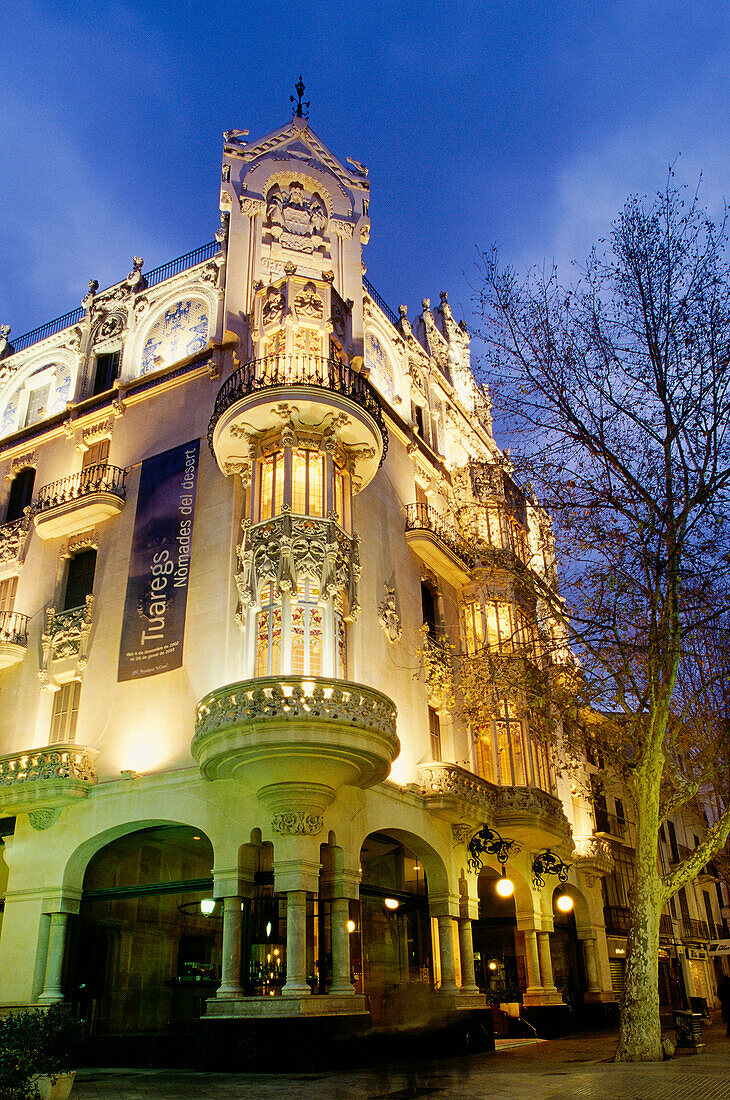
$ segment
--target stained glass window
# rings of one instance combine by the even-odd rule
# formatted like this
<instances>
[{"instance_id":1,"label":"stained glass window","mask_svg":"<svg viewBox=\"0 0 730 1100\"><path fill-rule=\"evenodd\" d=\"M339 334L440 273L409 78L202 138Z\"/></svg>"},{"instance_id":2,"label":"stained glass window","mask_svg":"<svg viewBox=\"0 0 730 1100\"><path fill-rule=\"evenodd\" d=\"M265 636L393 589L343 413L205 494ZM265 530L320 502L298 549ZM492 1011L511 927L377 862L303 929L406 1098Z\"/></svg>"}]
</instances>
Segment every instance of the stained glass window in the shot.
<instances>
[{"instance_id":1,"label":"stained glass window","mask_svg":"<svg viewBox=\"0 0 730 1100\"><path fill-rule=\"evenodd\" d=\"M262 594L262 604L257 623L257 676L279 675L281 671L281 643L282 611L280 606L274 603L273 584L268 584Z\"/></svg>"},{"instance_id":2,"label":"stained glass window","mask_svg":"<svg viewBox=\"0 0 730 1100\"><path fill-rule=\"evenodd\" d=\"M302 449L294 449L292 453L292 512L302 515L323 515L324 497L324 482L325 456L318 451Z\"/></svg>"}]
</instances>

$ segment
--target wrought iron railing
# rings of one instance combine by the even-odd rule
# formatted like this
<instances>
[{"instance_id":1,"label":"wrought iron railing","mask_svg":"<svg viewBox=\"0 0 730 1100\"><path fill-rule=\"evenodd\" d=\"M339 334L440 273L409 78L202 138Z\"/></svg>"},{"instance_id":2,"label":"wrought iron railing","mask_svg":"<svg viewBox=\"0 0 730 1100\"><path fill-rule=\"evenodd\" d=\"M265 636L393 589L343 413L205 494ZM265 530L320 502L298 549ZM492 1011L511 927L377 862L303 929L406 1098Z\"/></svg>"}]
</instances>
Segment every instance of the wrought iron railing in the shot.
<instances>
[{"instance_id":1,"label":"wrought iron railing","mask_svg":"<svg viewBox=\"0 0 730 1100\"><path fill-rule=\"evenodd\" d=\"M0 613L0 643L8 643L20 646L27 647L28 641L27 632L28 616L14 612L5 611Z\"/></svg>"},{"instance_id":2,"label":"wrought iron railing","mask_svg":"<svg viewBox=\"0 0 730 1100\"><path fill-rule=\"evenodd\" d=\"M90 494L102 492L113 494L123 500L126 494L126 470L106 464L94 464L76 473L43 486L39 491L34 506L34 511L38 513L81 499Z\"/></svg>"},{"instance_id":3,"label":"wrought iron railing","mask_svg":"<svg viewBox=\"0 0 730 1100\"><path fill-rule=\"evenodd\" d=\"M673 922L669 913L660 914L660 925L659 927L660 935L668 937L673 937L674 932L673 929Z\"/></svg>"},{"instance_id":4,"label":"wrought iron railing","mask_svg":"<svg viewBox=\"0 0 730 1100\"><path fill-rule=\"evenodd\" d=\"M406 531L426 530L431 532L468 566L472 566L474 562L473 556L469 547L465 540L461 538L456 527L452 524L434 508L423 502L416 502L406 505Z\"/></svg>"},{"instance_id":5,"label":"wrought iron railing","mask_svg":"<svg viewBox=\"0 0 730 1100\"><path fill-rule=\"evenodd\" d=\"M381 310L388 318L394 326L397 326L400 318L385 301L367 278L363 277L363 284L367 293Z\"/></svg>"},{"instance_id":6,"label":"wrought iron railing","mask_svg":"<svg viewBox=\"0 0 730 1100\"><path fill-rule=\"evenodd\" d=\"M682 939L685 941L691 940L700 941L708 941L710 937L708 926L706 921L690 918L683 917L681 923Z\"/></svg>"},{"instance_id":7,"label":"wrought iron railing","mask_svg":"<svg viewBox=\"0 0 730 1100\"><path fill-rule=\"evenodd\" d=\"M594 810L597 833L605 833L623 839L626 834L626 821L622 819L598 806L594 806Z\"/></svg>"},{"instance_id":8,"label":"wrought iron railing","mask_svg":"<svg viewBox=\"0 0 730 1100\"><path fill-rule=\"evenodd\" d=\"M146 273L143 273L146 286L152 287L160 283L213 257L220 249L220 244L214 240L194 250ZM80 322L86 316L83 306L77 308L47 323L16 338L11 337L9 341L15 352L18 352Z\"/></svg>"},{"instance_id":9,"label":"wrought iron railing","mask_svg":"<svg viewBox=\"0 0 730 1100\"><path fill-rule=\"evenodd\" d=\"M299 386L330 391L346 397L360 406L372 417L379 429L383 442L382 463L387 452L388 436L379 400L374 388L366 378L351 367L337 360L314 356L291 354L281 354L250 361L237 369L224 383L217 395L208 430L208 442L213 452L213 432L218 421L229 407L250 394L270 388L286 386Z\"/></svg>"}]
</instances>

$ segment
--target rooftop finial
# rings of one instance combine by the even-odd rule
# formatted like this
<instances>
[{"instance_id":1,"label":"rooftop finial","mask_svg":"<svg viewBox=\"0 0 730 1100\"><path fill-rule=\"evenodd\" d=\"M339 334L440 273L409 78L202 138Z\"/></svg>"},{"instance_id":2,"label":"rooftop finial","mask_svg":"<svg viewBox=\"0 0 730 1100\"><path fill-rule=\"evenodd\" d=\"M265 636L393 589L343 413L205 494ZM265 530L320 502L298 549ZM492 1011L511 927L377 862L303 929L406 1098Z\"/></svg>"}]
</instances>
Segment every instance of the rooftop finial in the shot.
<instances>
[{"instance_id":1,"label":"rooftop finial","mask_svg":"<svg viewBox=\"0 0 730 1100\"><path fill-rule=\"evenodd\" d=\"M310 105L310 101L303 102L302 98L305 88L300 72L299 82L294 86L298 96L294 113L297 117L304 118L308 118L308 109ZM292 95L289 100L293 103L295 102L295 97ZM307 112L305 115L305 108Z\"/></svg>"}]
</instances>

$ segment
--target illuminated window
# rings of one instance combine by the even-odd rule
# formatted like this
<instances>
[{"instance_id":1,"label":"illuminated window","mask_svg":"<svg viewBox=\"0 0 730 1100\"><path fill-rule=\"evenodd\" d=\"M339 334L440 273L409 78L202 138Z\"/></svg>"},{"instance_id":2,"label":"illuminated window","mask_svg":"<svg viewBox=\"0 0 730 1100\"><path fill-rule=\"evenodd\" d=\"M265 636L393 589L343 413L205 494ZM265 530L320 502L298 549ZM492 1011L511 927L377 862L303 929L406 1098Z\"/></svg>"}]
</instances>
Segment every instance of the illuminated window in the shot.
<instances>
[{"instance_id":1,"label":"illuminated window","mask_svg":"<svg viewBox=\"0 0 730 1100\"><path fill-rule=\"evenodd\" d=\"M259 499L260 503L259 514L262 521L280 513L284 497L284 451L277 451L262 458L259 465Z\"/></svg>"},{"instance_id":2,"label":"illuminated window","mask_svg":"<svg viewBox=\"0 0 730 1100\"><path fill-rule=\"evenodd\" d=\"M428 711L431 759L434 761L441 761L442 757L440 721L438 713L435 709L429 706Z\"/></svg>"},{"instance_id":3,"label":"illuminated window","mask_svg":"<svg viewBox=\"0 0 730 1100\"><path fill-rule=\"evenodd\" d=\"M334 464L334 507L343 528L349 533L351 529L351 486L350 477L347 471Z\"/></svg>"},{"instance_id":4,"label":"illuminated window","mask_svg":"<svg viewBox=\"0 0 730 1100\"><path fill-rule=\"evenodd\" d=\"M303 328L298 328L295 333L294 338L294 349L296 353L313 356L322 357L322 338L320 333L314 330Z\"/></svg>"},{"instance_id":5,"label":"illuminated window","mask_svg":"<svg viewBox=\"0 0 730 1100\"><path fill-rule=\"evenodd\" d=\"M18 580L18 575L7 578L0 582L0 617L13 612Z\"/></svg>"},{"instance_id":6,"label":"illuminated window","mask_svg":"<svg viewBox=\"0 0 730 1100\"><path fill-rule=\"evenodd\" d=\"M480 652L484 646L484 634L482 604L476 600L465 604L463 613L464 621L466 651L471 656Z\"/></svg>"},{"instance_id":7,"label":"illuminated window","mask_svg":"<svg viewBox=\"0 0 730 1100\"><path fill-rule=\"evenodd\" d=\"M316 450L294 449L292 453L292 509L295 514L322 516L324 503L324 482L325 456Z\"/></svg>"},{"instance_id":8,"label":"illuminated window","mask_svg":"<svg viewBox=\"0 0 730 1100\"><path fill-rule=\"evenodd\" d=\"M491 730L487 727L479 727L476 734L475 743L476 769L479 776L490 782L495 782L494 765L491 737Z\"/></svg>"},{"instance_id":9,"label":"illuminated window","mask_svg":"<svg viewBox=\"0 0 730 1100\"><path fill-rule=\"evenodd\" d=\"M51 387L50 381L45 384L30 390L26 412L24 426L29 426L36 423L45 418L48 414L48 405Z\"/></svg>"},{"instance_id":10,"label":"illuminated window","mask_svg":"<svg viewBox=\"0 0 730 1100\"><path fill-rule=\"evenodd\" d=\"M529 783L525 765L524 740L524 728L513 704L508 701L502 701L498 717L495 721L495 729L500 780L503 786L523 786Z\"/></svg>"},{"instance_id":11,"label":"illuminated window","mask_svg":"<svg viewBox=\"0 0 730 1100\"><path fill-rule=\"evenodd\" d=\"M323 609L318 606L319 590L313 581L306 579L298 586L296 602L291 603L291 613L292 661L291 668L292 674L317 676L322 674L323 624Z\"/></svg>"},{"instance_id":12,"label":"illuminated window","mask_svg":"<svg viewBox=\"0 0 730 1100\"><path fill-rule=\"evenodd\" d=\"M282 615L281 607L274 602L273 584L268 584L262 594L262 605L257 620L257 676L279 675L281 671L281 637Z\"/></svg>"},{"instance_id":13,"label":"illuminated window","mask_svg":"<svg viewBox=\"0 0 730 1100\"><path fill-rule=\"evenodd\" d=\"M277 356L285 352L286 340L284 329L279 331L268 336L265 347L265 356Z\"/></svg>"},{"instance_id":14,"label":"illuminated window","mask_svg":"<svg viewBox=\"0 0 730 1100\"><path fill-rule=\"evenodd\" d=\"M54 696L50 736L50 743L69 743L75 740L81 685L79 681L72 681L65 684L56 692Z\"/></svg>"}]
</instances>

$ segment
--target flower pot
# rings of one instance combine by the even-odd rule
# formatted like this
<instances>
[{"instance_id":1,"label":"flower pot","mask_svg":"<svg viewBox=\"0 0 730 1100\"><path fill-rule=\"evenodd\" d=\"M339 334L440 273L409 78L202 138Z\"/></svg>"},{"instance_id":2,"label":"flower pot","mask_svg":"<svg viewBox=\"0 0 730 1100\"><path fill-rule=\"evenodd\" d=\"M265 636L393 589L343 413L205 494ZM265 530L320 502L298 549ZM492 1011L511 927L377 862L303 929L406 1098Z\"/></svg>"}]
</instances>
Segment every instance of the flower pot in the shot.
<instances>
[{"instance_id":1,"label":"flower pot","mask_svg":"<svg viewBox=\"0 0 730 1100\"><path fill-rule=\"evenodd\" d=\"M76 1071L57 1074L52 1077L44 1075L37 1076L34 1082L38 1090L41 1100L67 1100L73 1087Z\"/></svg>"}]
</instances>

